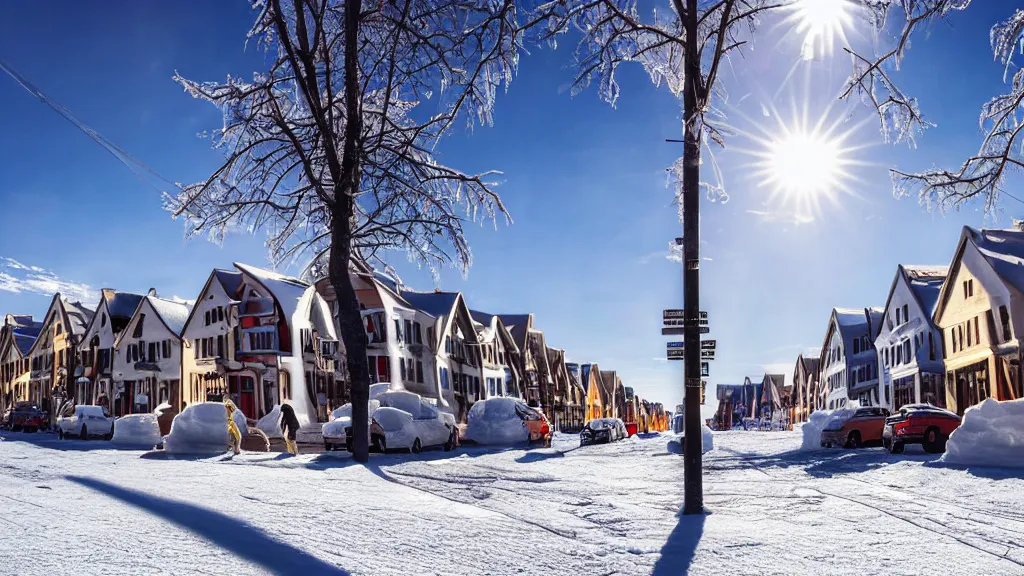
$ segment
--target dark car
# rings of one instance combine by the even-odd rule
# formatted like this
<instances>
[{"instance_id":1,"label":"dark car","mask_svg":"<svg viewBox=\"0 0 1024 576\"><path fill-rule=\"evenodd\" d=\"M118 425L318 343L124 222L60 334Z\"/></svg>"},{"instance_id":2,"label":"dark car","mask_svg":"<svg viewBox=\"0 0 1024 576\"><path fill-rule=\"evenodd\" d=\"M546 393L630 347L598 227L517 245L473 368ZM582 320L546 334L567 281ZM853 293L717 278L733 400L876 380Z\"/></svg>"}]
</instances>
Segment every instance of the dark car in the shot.
<instances>
[{"instance_id":1,"label":"dark car","mask_svg":"<svg viewBox=\"0 0 1024 576\"><path fill-rule=\"evenodd\" d=\"M902 453L906 444L921 444L927 453L939 453L944 452L949 435L961 424L961 417L944 409L928 404L912 404L901 407L899 411L886 419L882 437L883 444L890 453L897 454Z\"/></svg>"},{"instance_id":2,"label":"dark car","mask_svg":"<svg viewBox=\"0 0 1024 576\"><path fill-rule=\"evenodd\" d=\"M627 437L626 427L620 418L602 418L592 420L586 423L580 434L580 446L591 444L602 443L609 443Z\"/></svg>"},{"instance_id":3,"label":"dark car","mask_svg":"<svg viewBox=\"0 0 1024 576\"><path fill-rule=\"evenodd\" d=\"M10 430L17 431L34 432L40 429L44 429L48 427L48 415L38 407L35 403L29 402L18 402L10 412L9 421Z\"/></svg>"}]
</instances>

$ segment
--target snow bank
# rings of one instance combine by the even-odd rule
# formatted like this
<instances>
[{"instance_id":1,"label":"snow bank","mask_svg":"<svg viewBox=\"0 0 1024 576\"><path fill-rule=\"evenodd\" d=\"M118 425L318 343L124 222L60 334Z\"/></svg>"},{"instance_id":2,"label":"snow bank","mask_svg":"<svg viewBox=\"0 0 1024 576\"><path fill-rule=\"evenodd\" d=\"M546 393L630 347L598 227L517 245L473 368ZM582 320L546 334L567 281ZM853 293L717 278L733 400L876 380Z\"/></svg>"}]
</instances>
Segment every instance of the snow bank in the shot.
<instances>
[{"instance_id":1,"label":"snow bank","mask_svg":"<svg viewBox=\"0 0 1024 576\"><path fill-rule=\"evenodd\" d=\"M205 402L188 406L173 419L170 433L164 438L164 448L169 453L192 454L216 454L225 452L229 444L229 439L225 404L217 402ZM245 430L244 416L238 411L234 413L236 425L241 416L240 431Z\"/></svg>"},{"instance_id":2,"label":"snow bank","mask_svg":"<svg viewBox=\"0 0 1024 576\"><path fill-rule=\"evenodd\" d=\"M702 453L711 452L714 448L713 431L706 424L702 424ZM682 454L684 437L682 434L678 435L673 434L667 445L668 452L678 454Z\"/></svg>"},{"instance_id":3,"label":"snow bank","mask_svg":"<svg viewBox=\"0 0 1024 576\"><path fill-rule=\"evenodd\" d=\"M945 453L941 459L945 463L968 466L1013 467L1024 467L1024 399L1000 402L990 398L978 405L970 408L965 412L961 425L953 431L948 440Z\"/></svg>"},{"instance_id":4,"label":"snow bank","mask_svg":"<svg viewBox=\"0 0 1024 576\"><path fill-rule=\"evenodd\" d=\"M256 428L263 432L268 438L283 438L281 427L280 428L281 410L280 405L275 405L271 411L257 421Z\"/></svg>"},{"instance_id":5,"label":"snow bank","mask_svg":"<svg viewBox=\"0 0 1024 576\"><path fill-rule=\"evenodd\" d=\"M468 415L468 424L465 434L466 438L479 444L502 445L508 445L526 443L529 438L529 430L524 422L516 413L516 400L511 398L491 398L474 403Z\"/></svg>"},{"instance_id":6,"label":"snow bank","mask_svg":"<svg viewBox=\"0 0 1024 576\"><path fill-rule=\"evenodd\" d=\"M126 415L114 421L114 430L111 442L120 445L144 447L151 449L162 442L157 414L138 414Z\"/></svg>"},{"instance_id":7,"label":"snow bank","mask_svg":"<svg viewBox=\"0 0 1024 576\"><path fill-rule=\"evenodd\" d=\"M840 426L853 414L854 410L848 409L842 409L840 410L821 410L813 412L810 416L808 421L799 425L801 431L803 436L802 441L801 450L816 450L821 449L821 432L827 428L833 429Z\"/></svg>"}]
</instances>

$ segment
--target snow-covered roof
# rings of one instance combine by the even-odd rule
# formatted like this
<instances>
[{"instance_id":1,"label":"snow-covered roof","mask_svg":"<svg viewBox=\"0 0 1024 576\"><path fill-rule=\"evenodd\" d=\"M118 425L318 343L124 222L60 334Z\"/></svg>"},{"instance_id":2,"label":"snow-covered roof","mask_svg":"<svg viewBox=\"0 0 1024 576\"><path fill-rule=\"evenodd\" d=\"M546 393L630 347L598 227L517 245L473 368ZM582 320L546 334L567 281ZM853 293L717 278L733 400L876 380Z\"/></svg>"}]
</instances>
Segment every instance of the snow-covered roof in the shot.
<instances>
[{"instance_id":1,"label":"snow-covered roof","mask_svg":"<svg viewBox=\"0 0 1024 576\"><path fill-rule=\"evenodd\" d=\"M170 331L177 335L181 335L191 309L189 305L164 299L154 296L145 296L148 302L161 318Z\"/></svg>"},{"instance_id":2,"label":"snow-covered roof","mask_svg":"<svg viewBox=\"0 0 1024 576\"><path fill-rule=\"evenodd\" d=\"M114 292L112 297L107 299L107 308L109 315L113 318L117 318L130 319L139 305L144 296L139 294L123 292Z\"/></svg>"},{"instance_id":3,"label":"snow-covered roof","mask_svg":"<svg viewBox=\"0 0 1024 576\"><path fill-rule=\"evenodd\" d=\"M235 267L242 271L268 290L281 308L287 321L290 322L294 316L300 300L310 284L296 278L285 276L279 273L244 264L234 263Z\"/></svg>"},{"instance_id":4,"label":"snow-covered roof","mask_svg":"<svg viewBox=\"0 0 1024 576\"><path fill-rule=\"evenodd\" d=\"M478 311L470 310L470 313L473 319L474 320L485 326L490 326L495 315Z\"/></svg>"},{"instance_id":5,"label":"snow-covered roof","mask_svg":"<svg viewBox=\"0 0 1024 576\"><path fill-rule=\"evenodd\" d=\"M1024 292L1024 232L1015 229L1011 230L1002 230L984 229L979 231L969 227L964 227L971 239L982 255L989 263L1000 277L1019 291Z\"/></svg>"},{"instance_id":6,"label":"snow-covered roof","mask_svg":"<svg viewBox=\"0 0 1024 576\"><path fill-rule=\"evenodd\" d=\"M70 302L66 300L62 302L69 321L68 331L73 334L80 335L84 333L91 319L93 318L95 311L88 308L80 302Z\"/></svg>"},{"instance_id":7,"label":"snow-covered roof","mask_svg":"<svg viewBox=\"0 0 1024 576\"><path fill-rule=\"evenodd\" d=\"M242 276L239 272L227 270L215 269L213 272L215 277L229 298L233 298L242 280Z\"/></svg>"},{"instance_id":8,"label":"snow-covered roof","mask_svg":"<svg viewBox=\"0 0 1024 576\"><path fill-rule=\"evenodd\" d=\"M842 327L859 325L867 323L867 317L863 308L835 308L834 310L837 323Z\"/></svg>"},{"instance_id":9,"label":"snow-covered roof","mask_svg":"<svg viewBox=\"0 0 1024 576\"><path fill-rule=\"evenodd\" d=\"M435 317L446 316L450 314L460 293L454 292L417 292L404 290L399 293L407 302L417 309Z\"/></svg>"},{"instance_id":10,"label":"snow-covered roof","mask_svg":"<svg viewBox=\"0 0 1024 576\"><path fill-rule=\"evenodd\" d=\"M942 286L948 273L948 266L912 266L904 265L903 267L909 280L909 286L917 298L923 310L929 317L933 314L938 301Z\"/></svg>"},{"instance_id":11,"label":"snow-covered roof","mask_svg":"<svg viewBox=\"0 0 1024 576\"><path fill-rule=\"evenodd\" d=\"M532 323L530 314L499 314L498 316L509 331L517 345L524 350L526 343L526 334Z\"/></svg>"}]
</instances>

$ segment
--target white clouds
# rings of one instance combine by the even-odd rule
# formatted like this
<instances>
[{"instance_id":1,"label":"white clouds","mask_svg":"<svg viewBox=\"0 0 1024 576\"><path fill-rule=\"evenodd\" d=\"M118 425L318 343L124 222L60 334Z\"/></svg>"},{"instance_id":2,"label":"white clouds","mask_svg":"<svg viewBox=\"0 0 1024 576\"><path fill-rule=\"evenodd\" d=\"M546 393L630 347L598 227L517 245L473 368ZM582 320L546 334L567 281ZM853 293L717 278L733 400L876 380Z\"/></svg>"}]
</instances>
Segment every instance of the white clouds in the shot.
<instances>
[{"instance_id":1,"label":"white clouds","mask_svg":"<svg viewBox=\"0 0 1024 576\"><path fill-rule=\"evenodd\" d=\"M0 291L15 293L28 293L51 297L58 292L67 300L89 302L99 297L97 293L87 284L70 281L62 279L53 272L37 266L24 264L14 259L0 256Z\"/></svg>"},{"instance_id":2,"label":"white clouds","mask_svg":"<svg viewBox=\"0 0 1024 576\"><path fill-rule=\"evenodd\" d=\"M811 215L786 212L783 213L760 210L747 209L746 213L756 216L763 222L779 222L797 225L813 223L815 219Z\"/></svg>"}]
</instances>

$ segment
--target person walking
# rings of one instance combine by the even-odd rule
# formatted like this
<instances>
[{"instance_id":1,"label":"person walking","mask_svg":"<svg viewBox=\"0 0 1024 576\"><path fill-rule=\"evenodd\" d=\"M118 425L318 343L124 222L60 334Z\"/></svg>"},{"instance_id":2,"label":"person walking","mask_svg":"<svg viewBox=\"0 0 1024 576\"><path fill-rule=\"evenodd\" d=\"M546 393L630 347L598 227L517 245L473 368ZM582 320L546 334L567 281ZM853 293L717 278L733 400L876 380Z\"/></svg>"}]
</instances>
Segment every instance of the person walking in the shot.
<instances>
[{"instance_id":1,"label":"person walking","mask_svg":"<svg viewBox=\"0 0 1024 576\"><path fill-rule=\"evenodd\" d=\"M286 448L289 453L296 456L298 455L298 450L296 440L296 435L300 426L293 408L290 404L286 403L281 405L281 412L280 427L285 438Z\"/></svg>"},{"instance_id":2,"label":"person walking","mask_svg":"<svg viewBox=\"0 0 1024 576\"><path fill-rule=\"evenodd\" d=\"M229 399L224 401L227 417L227 423L229 435L234 454L236 455L240 454L241 434L233 418L236 408L233 402Z\"/></svg>"}]
</instances>

